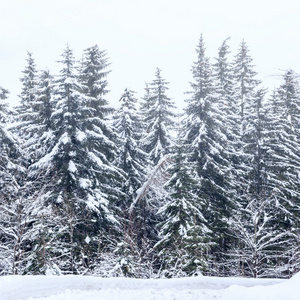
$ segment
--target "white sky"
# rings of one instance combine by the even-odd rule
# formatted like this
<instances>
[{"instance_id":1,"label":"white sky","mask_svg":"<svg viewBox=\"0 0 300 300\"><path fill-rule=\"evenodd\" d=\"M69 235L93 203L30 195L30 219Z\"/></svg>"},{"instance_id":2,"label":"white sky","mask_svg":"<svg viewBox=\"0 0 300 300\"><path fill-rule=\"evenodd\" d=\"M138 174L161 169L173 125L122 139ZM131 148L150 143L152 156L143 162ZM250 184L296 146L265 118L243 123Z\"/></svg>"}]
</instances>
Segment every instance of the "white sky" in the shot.
<instances>
[{"instance_id":1,"label":"white sky","mask_svg":"<svg viewBox=\"0 0 300 300\"><path fill-rule=\"evenodd\" d=\"M111 105L115 106L125 87L136 91L138 97L143 97L145 82L151 82L154 78L156 67L161 68L163 77L170 82L168 94L180 108L185 98L184 92L189 91L189 83L192 79L190 69L196 58L195 48L202 32L206 44L207 54L213 62L219 47L225 38L232 37L229 43L233 56L237 52L238 46L243 39L247 42L254 60L255 68L266 87L272 88L280 83L278 76L285 69L291 68L300 73L300 4L298 0L148 0L0 0L0 86L10 90L10 101L15 105L21 90L20 78L25 67L26 51L32 52L38 69L49 69L52 74L57 74L61 68L61 64L57 63L67 43L73 48L76 59L81 59L83 49L98 44L101 50L106 50L111 64L110 68L112 71L108 77L110 93L106 96Z\"/></svg>"}]
</instances>

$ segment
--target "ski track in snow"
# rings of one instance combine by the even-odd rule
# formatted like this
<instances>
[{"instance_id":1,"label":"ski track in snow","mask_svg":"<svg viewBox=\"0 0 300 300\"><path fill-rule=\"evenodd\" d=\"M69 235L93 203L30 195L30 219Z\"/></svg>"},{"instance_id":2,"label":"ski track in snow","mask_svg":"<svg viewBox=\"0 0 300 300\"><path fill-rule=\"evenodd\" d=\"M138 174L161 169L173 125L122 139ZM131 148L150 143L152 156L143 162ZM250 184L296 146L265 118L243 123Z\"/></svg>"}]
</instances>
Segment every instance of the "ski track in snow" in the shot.
<instances>
[{"instance_id":1,"label":"ski track in snow","mask_svg":"<svg viewBox=\"0 0 300 300\"><path fill-rule=\"evenodd\" d=\"M273 296L271 297L260 298L256 295L262 295L268 288L273 290L279 295L273 287L279 287L281 292L284 289L280 287L289 284L289 280L263 279L227 278L207 277L201 277L170 279L145 279L113 278L103 278L87 276L66 275L68 276L8 276L0 277L0 300L90 300L94 299L113 300L196 300L230 300L259 299L274 300ZM296 294L296 298L278 298L278 300L295 300L300 299L300 293ZM254 291L254 295L249 294L249 292ZM245 298L248 293L250 298ZM300 283L300 275L298 279Z\"/></svg>"}]
</instances>

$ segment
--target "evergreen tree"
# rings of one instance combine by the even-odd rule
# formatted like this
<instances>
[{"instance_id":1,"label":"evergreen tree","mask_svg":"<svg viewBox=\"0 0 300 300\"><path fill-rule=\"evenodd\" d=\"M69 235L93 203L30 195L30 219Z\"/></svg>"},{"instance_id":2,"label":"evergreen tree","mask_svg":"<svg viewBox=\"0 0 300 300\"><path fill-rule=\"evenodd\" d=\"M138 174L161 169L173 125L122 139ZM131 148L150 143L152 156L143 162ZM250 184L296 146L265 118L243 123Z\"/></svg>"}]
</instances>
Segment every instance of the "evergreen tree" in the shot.
<instances>
[{"instance_id":1,"label":"evergreen tree","mask_svg":"<svg viewBox=\"0 0 300 300\"><path fill-rule=\"evenodd\" d=\"M90 120L95 118L94 110L89 105L91 99L81 92L85 88L79 84L75 69L75 60L71 49L67 47L62 55L63 70L54 87L55 95L51 101L54 110L51 116L51 121L53 128L52 145L47 154L43 157L33 166L37 173L42 172L48 180L48 188L45 192L55 214L59 216L60 224L56 238L52 242L53 251L52 256L61 257L56 261L64 272L79 272L84 268L89 267L89 259L85 258L97 252L100 236L105 234L108 230L117 227L117 222L110 206L113 195L117 195L116 184L118 173L107 157L112 153L106 154L107 147L101 154L101 146L113 144L103 133L100 128L93 124L93 130L89 129Z\"/></svg>"},{"instance_id":2,"label":"evergreen tree","mask_svg":"<svg viewBox=\"0 0 300 300\"><path fill-rule=\"evenodd\" d=\"M117 147L115 143L117 139L114 126L111 125L110 114L115 111L109 106L105 96L108 92L107 87L108 83L106 77L110 71L105 71L109 64L107 60L105 51L100 51L98 45L85 49L79 78L81 85L81 89L85 96L85 104L86 110L85 117L85 121L83 125L90 137L91 142L91 146L97 158L99 158L102 162L104 166L111 166L112 168L110 172L104 167L102 171L98 173L98 179L101 184L103 192L109 194L111 199L118 202L120 189L114 189L118 184L119 178L116 183L113 179L121 176L123 178L118 168L114 166L117 155Z\"/></svg>"},{"instance_id":3,"label":"evergreen tree","mask_svg":"<svg viewBox=\"0 0 300 300\"><path fill-rule=\"evenodd\" d=\"M23 217L26 203L23 203L22 199L21 186L24 170L20 164L20 153L17 141L13 135L8 131L7 127L9 120L8 116L9 110L6 102L8 91L0 86L0 174L0 256L1 260L0 267L0 274L4 275L9 274L19 274L23 269L27 262L26 258L28 254L25 244L29 239L28 231L26 229L25 221Z\"/></svg>"},{"instance_id":4,"label":"evergreen tree","mask_svg":"<svg viewBox=\"0 0 300 300\"><path fill-rule=\"evenodd\" d=\"M234 76L232 68L232 64L228 61L229 47L227 43L229 38L225 39L218 51L218 57L216 58L216 62L213 66L213 70L215 90L217 100L216 102L219 109L222 113L219 113L217 123L218 123L219 131L224 134L223 139L225 147L228 155L231 159L233 164L235 160L234 157L236 154L236 149L235 144L239 138L240 133L237 127L238 109L236 103L236 99L234 93Z\"/></svg>"},{"instance_id":5,"label":"evergreen tree","mask_svg":"<svg viewBox=\"0 0 300 300\"><path fill-rule=\"evenodd\" d=\"M24 146L23 151L29 165L33 164L46 154L50 146L50 141L52 134L51 114L53 109L51 105L51 100L53 96L53 76L50 75L49 71L41 71L39 75L36 76L35 94L33 95L34 99L26 114L28 120L17 124L20 131L24 135L19 137L24 140ZM18 113L21 119L22 119L23 114Z\"/></svg>"},{"instance_id":6,"label":"evergreen tree","mask_svg":"<svg viewBox=\"0 0 300 300\"><path fill-rule=\"evenodd\" d=\"M248 47L245 41L242 41L238 52L233 63L233 70L235 86L235 96L237 103L239 111L240 125L239 123L240 133L242 137L243 135L246 124L245 118L245 114L247 114L246 109L247 104L252 101L255 92L257 87L260 83L260 81L256 79L257 72L253 71L253 60L250 55Z\"/></svg>"},{"instance_id":7,"label":"evergreen tree","mask_svg":"<svg viewBox=\"0 0 300 300\"><path fill-rule=\"evenodd\" d=\"M161 217L161 222L159 225L159 235L160 239L155 247L160 250L158 254L162 264L161 268L163 276L172 277L196 275L207 269L207 263L205 255L210 246L208 242L210 233L206 225L207 222L201 212L205 204L199 200L195 192L197 189L197 183L194 172L193 163L188 162L186 152L181 141L178 141L174 151L175 153L172 157L172 162L168 170L172 176L166 184L166 188L168 192L168 196L165 204L159 209L158 213Z\"/></svg>"},{"instance_id":8,"label":"evergreen tree","mask_svg":"<svg viewBox=\"0 0 300 300\"><path fill-rule=\"evenodd\" d=\"M36 66L32 53L28 52L27 53L28 58L26 60L27 63L23 72L23 77L20 79L22 83L22 91L19 96L21 100L21 105L17 108L20 120L25 122L31 119L31 114L35 112L34 106L36 97L37 73Z\"/></svg>"},{"instance_id":9,"label":"evergreen tree","mask_svg":"<svg viewBox=\"0 0 300 300\"><path fill-rule=\"evenodd\" d=\"M117 166L125 173L125 180L122 188L123 196L119 199L118 208L122 218L123 232L121 245L123 247L118 246L117 252L120 256L120 262L122 262L123 269L128 271L127 277L135 275L134 269L138 269L138 267L135 262L139 261L140 265L146 259L141 256L141 244L139 240L142 233L140 221L138 216L129 212L129 208L134 202L137 196L138 189L142 186L146 179L147 167L150 163L148 156L140 147L139 140L141 135L140 122L140 118L136 108L136 104L137 100L134 96L134 92L126 89L120 99L121 103L120 108L115 112L113 120L118 136L118 156L116 160ZM129 267L129 261L131 265L136 265L135 267ZM127 268L133 270L129 272ZM126 263L127 267L125 268Z\"/></svg>"},{"instance_id":10,"label":"evergreen tree","mask_svg":"<svg viewBox=\"0 0 300 300\"><path fill-rule=\"evenodd\" d=\"M52 104L53 96L54 77L47 71L41 71L37 78L36 97L34 105L35 111L30 121L25 126L27 132L31 142L25 141L27 146L24 150L32 162L28 168L28 175L27 180L30 187L30 192L28 195L28 201L31 201L34 208L32 212L34 215L35 221L34 226L36 231L33 246L30 264L28 264L27 272L30 274L46 274L53 273L58 274L53 269L55 265L51 260L51 244L49 243L54 237L60 222L56 216L53 208L49 202L48 197L54 183L50 183L48 178L47 169L37 168L37 163L46 157L54 146L54 129L51 117L53 110Z\"/></svg>"},{"instance_id":11,"label":"evergreen tree","mask_svg":"<svg viewBox=\"0 0 300 300\"><path fill-rule=\"evenodd\" d=\"M149 91L145 90L150 94L144 98L144 102L141 106L142 118L147 125L146 131L143 136L142 143L145 152L149 153L151 160L155 166L164 155L170 152L170 148L172 144L171 135L171 131L174 127L174 119L175 115L171 110L175 108L173 103L166 93L168 89L167 85L168 83L161 77L161 70L157 68L155 76L156 77L150 85Z\"/></svg>"},{"instance_id":12,"label":"evergreen tree","mask_svg":"<svg viewBox=\"0 0 300 300\"><path fill-rule=\"evenodd\" d=\"M283 83L274 93L266 108L267 116L266 127L268 131L265 139L267 147L265 158L264 157L268 181L269 194L271 198L275 199L277 208L279 212L273 225L276 229L280 229L294 234L293 240L287 233L286 238L289 247L283 250L280 257L278 258L277 265L284 265L281 275L289 276L298 270L296 266L297 264L295 259L299 254L298 246L299 242L297 230L299 223L298 213L299 211L299 173L300 169L299 160L299 109L300 105L299 88L295 73L290 69L283 75ZM289 263L289 257L293 257ZM287 249L292 251L287 253Z\"/></svg>"},{"instance_id":13,"label":"evergreen tree","mask_svg":"<svg viewBox=\"0 0 300 300\"><path fill-rule=\"evenodd\" d=\"M106 51L101 51L97 45L84 49L84 54L82 64L80 70L80 81L83 86L83 90L86 95L90 97L89 104L93 111L95 116L100 119L104 119L107 115L113 111L108 105L107 101L104 97L108 92L107 88L108 84L106 78L109 73L106 69L109 65L108 60L106 57Z\"/></svg>"},{"instance_id":14,"label":"evergreen tree","mask_svg":"<svg viewBox=\"0 0 300 300\"><path fill-rule=\"evenodd\" d=\"M149 163L147 154L140 149L139 141L141 134L139 126L140 124L140 119L135 106L137 101L134 97L134 92L126 89L120 100L121 101L121 105L119 109L114 115L114 125L119 136L119 150L117 160L116 159L118 167L123 170L126 175L126 182L124 183L123 190L125 198L122 204L119 205L122 210L127 210L135 199L137 195L138 190L146 180L147 166Z\"/></svg>"},{"instance_id":15,"label":"evergreen tree","mask_svg":"<svg viewBox=\"0 0 300 300\"><path fill-rule=\"evenodd\" d=\"M211 66L208 59L205 54L205 48L202 36L196 49L197 55L197 60L193 65L192 70L194 81L191 85L192 91L188 93L192 96L187 100L186 117L184 127L185 145L190 156L190 160L195 163L198 184L197 191L197 196L206 203L203 213L208 222L209 228L213 231L214 239L221 246L224 236L228 230L228 219L234 206L228 194L228 179L229 165L224 150L226 138L219 130L219 122L222 118L222 113L217 106L218 100L214 89ZM217 254L217 250L212 252ZM217 259L214 256L213 260Z\"/></svg>"},{"instance_id":16,"label":"evergreen tree","mask_svg":"<svg viewBox=\"0 0 300 300\"><path fill-rule=\"evenodd\" d=\"M253 60L250 55L247 44L243 41L233 63L234 82L235 86L234 95L234 105L236 108L234 112L235 116L233 124L235 129L232 140L230 140L230 146L233 152L232 159L234 163L233 179L234 183L238 183L236 186L236 196L240 205L245 208L249 201L248 197L249 188L252 183L252 179L250 173L253 169L253 164L255 153L250 151L249 149L256 149L257 145L253 141L258 141L257 136L261 130L257 131L256 125L260 124L261 122L257 113L259 93L256 95L260 81L256 79L257 73L254 71ZM260 103L258 107L262 107Z\"/></svg>"},{"instance_id":17,"label":"evergreen tree","mask_svg":"<svg viewBox=\"0 0 300 300\"><path fill-rule=\"evenodd\" d=\"M11 250L12 248L12 244L6 233L6 228L8 228L9 217L5 213L5 208L10 202L10 196L14 194L15 190L11 179L11 167L15 165L11 161L11 154L14 154L15 150L14 148L15 142L7 132L5 127L7 120L7 103L4 102L7 98L9 91L1 87L0 88L0 155L0 205L1 209L0 214L0 257L1 261L0 266L0 274L3 275L10 273L12 268L12 259L13 255Z\"/></svg>"},{"instance_id":18,"label":"evergreen tree","mask_svg":"<svg viewBox=\"0 0 300 300\"><path fill-rule=\"evenodd\" d=\"M265 136L264 124L265 122L263 112L263 99L266 92L265 90L258 90L251 102L246 105L246 110L247 114L245 116L246 123L244 135L244 153L247 158L247 166L249 171L247 176L249 180L248 192L252 198L253 197L258 198L262 196L265 197L266 191L266 184L267 177L265 173L264 156L266 149L264 142L264 134Z\"/></svg>"},{"instance_id":19,"label":"evergreen tree","mask_svg":"<svg viewBox=\"0 0 300 300\"><path fill-rule=\"evenodd\" d=\"M37 134L34 128L35 127L34 123L38 113L35 106L37 81L37 74L35 62L33 58L32 53L27 52L28 57L26 60L26 65L24 71L22 71L23 75L20 79L22 83L22 91L20 95L19 94L21 105L16 108L17 117L12 127L11 125L11 130L20 140L23 145L22 149L23 165L27 166L34 161L34 157L32 157L33 152L32 148L35 148L35 145Z\"/></svg>"},{"instance_id":20,"label":"evergreen tree","mask_svg":"<svg viewBox=\"0 0 300 300\"><path fill-rule=\"evenodd\" d=\"M215 92L214 97L216 98L212 104L213 115L215 124L215 131L217 131L219 136L219 143L223 148L222 152L223 162L223 168L227 169L226 174L226 183L224 185L227 201L229 200L230 212L226 211L226 218L236 214L239 206L236 190L237 183L235 175L236 165L238 161L239 153L236 152L239 141L240 135L239 127L237 125L239 121L238 109L234 91L234 76L232 68L232 64L228 61L228 56L230 52L228 44L229 37L222 44L219 49L215 64L213 66L213 81ZM228 252L234 245L236 241L231 232L230 224L223 227L223 237L219 241L219 245L215 251L217 256L210 268L214 269L213 274L223 275L227 276L228 272L226 268L228 257Z\"/></svg>"},{"instance_id":21,"label":"evergreen tree","mask_svg":"<svg viewBox=\"0 0 300 300\"><path fill-rule=\"evenodd\" d=\"M238 238L237 245L233 245L234 259L239 258L240 264L236 269L236 273L239 269L239 275L255 277L278 276L282 267L278 258L283 256L285 250L287 245L287 238L292 236L290 232L286 231L284 227L278 227L276 224L279 217L283 211L283 207L277 203L276 197L273 196L273 191L269 183L270 176L266 163L266 155L268 148L266 143L268 132L265 127L266 123L264 108L262 107L265 90L258 90L251 102L245 107L247 113L245 116L246 124L244 134L244 159L246 165L248 184L246 197L247 203L233 216L232 227L235 236ZM233 266L230 266L229 272L231 272Z\"/></svg>"}]
</instances>

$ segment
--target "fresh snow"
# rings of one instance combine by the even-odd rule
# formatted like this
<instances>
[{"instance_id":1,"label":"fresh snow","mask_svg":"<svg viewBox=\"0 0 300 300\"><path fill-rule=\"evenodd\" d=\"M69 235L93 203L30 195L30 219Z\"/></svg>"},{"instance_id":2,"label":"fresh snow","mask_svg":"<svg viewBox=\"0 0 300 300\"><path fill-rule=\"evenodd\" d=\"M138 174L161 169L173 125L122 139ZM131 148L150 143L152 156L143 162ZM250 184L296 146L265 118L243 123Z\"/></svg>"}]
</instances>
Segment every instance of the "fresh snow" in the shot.
<instances>
[{"instance_id":1,"label":"fresh snow","mask_svg":"<svg viewBox=\"0 0 300 300\"><path fill-rule=\"evenodd\" d=\"M92 186L92 183L90 179L85 178L80 178L79 181L80 188L81 187L83 188L86 189Z\"/></svg>"},{"instance_id":2,"label":"fresh snow","mask_svg":"<svg viewBox=\"0 0 300 300\"><path fill-rule=\"evenodd\" d=\"M270 279L223 278L211 277L206 277L202 276L198 277L173 279L140 279L118 278L103 278L88 276L73 275L63 276L19 276L17 275L0 277L0 296L1 300L88 300L96 299L115 300L121 299L124 300L141 299L146 300L211 300L211 299L220 300L299 300L300 290L300 273L288 280Z\"/></svg>"},{"instance_id":3,"label":"fresh snow","mask_svg":"<svg viewBox=\"0 0 300 300\"><path fill-rule=\"evenodd\" d=\"M77 131L76 136L76 137L79 142L83 142L86 138L86 134L85 133L81 131Z\"/></svg>"},{"instance_id":4,"label":"fresh snow","mask_svg":"<svg viewBox=\"0 0 300 300\"><path fill-rule=\"evenodd\" d=\"M77 170L75 163L71 160L70 159L68 167L68 171L72 173L75 173Z\"/></svg>"}]
</instances>

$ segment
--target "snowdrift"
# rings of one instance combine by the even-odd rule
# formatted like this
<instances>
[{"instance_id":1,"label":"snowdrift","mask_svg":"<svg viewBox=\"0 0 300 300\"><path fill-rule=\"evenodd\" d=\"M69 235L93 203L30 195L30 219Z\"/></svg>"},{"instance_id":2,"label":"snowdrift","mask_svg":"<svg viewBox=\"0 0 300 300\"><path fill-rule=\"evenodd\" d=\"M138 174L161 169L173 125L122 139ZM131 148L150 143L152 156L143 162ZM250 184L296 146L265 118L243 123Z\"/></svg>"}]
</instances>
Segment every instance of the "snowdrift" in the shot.
<instances>
[{"instance_id":1,"label":"snowdrift","mask_svg":"<svg viewBox=\"0 0 300 300\"><path fill-rule=\"evenodd\" d=\"M261 299L266 300L300 300L300 274L296 274L291 280L267 279L225 278L209 277L200 277L173 279L139 279L117 278L103 278L87 276L10 276L0 277L0 300L31 300L35 299L42 300L90 300L94 299L115 300L130 300L135 299L150 300L193 300L197 299L206 300L214 299L227 300L257 300Z\"/></svg>"},{"instance_id":2,"label":"snowdrift","mask_svg":"<svg viewBox=\"0 0 300 300\"><path fill-rule=\"evenodd\" d=\"M300 272L290 279L280 284L269 286L262 286L260 285L248 288L242 286L234 285L225 290L223 295L222 300L279 300L300 300Z\"/></svg>"}]
</instances>

